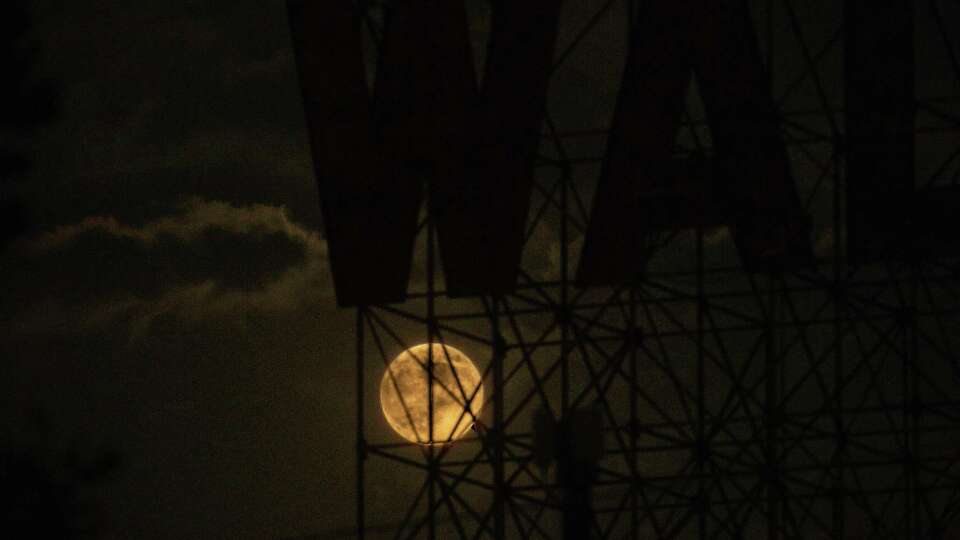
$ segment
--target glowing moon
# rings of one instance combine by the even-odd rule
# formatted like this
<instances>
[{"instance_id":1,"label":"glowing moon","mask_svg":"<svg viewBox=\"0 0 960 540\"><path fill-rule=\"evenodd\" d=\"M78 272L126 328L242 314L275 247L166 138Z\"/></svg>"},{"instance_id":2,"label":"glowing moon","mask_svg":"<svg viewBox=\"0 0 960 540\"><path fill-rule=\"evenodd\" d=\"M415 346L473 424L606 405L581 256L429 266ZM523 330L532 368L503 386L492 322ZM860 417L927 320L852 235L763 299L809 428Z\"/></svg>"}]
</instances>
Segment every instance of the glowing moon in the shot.
<instances>
[{"instance_id":1,"label":"glowing moon","mask_svg":"<svg viewBox=\"0 0 960 540\"><path fill-rule=\"evenodd\" d=\"M392 428L407 440L422 444L447 443L457 439L472 426L483 405L483 392L481 375L470 359L462 352L451 346L434 343L431 348L428 344L415 345L398 355L389 365L381 381L380 394L381 406L385 417ZM431 441L429 426L428 367L428 354L432 347L433 360L433 436Z\"/></svg>"}]
</instances>

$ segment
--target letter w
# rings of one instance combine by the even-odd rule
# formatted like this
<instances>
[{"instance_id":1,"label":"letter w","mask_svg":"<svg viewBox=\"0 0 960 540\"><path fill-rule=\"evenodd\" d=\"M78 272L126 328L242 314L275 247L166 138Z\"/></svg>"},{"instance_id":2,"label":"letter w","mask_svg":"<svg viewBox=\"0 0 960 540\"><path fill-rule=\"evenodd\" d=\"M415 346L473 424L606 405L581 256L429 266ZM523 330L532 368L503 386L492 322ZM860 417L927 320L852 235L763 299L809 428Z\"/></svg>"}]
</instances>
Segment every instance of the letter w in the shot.
<instances>
[{"instance_id":1,"label":"letter w","mask_svg":"<svg viewBox=\"0 0 960 540\"><path fill-rule=\"evenodd\" d=\"M533 162L538 144L559 10L559 0L526 0L494 3L493 24L482 91L474 71L466 17L462 2L445 0L404 0L392 2L386 16L373 96L368 95L361 45L364 11L349 0L290 0L288 7L336 294L343 307L405 300L424 180L428 184L448 293L453 295L506 293L514 287L532 185Z\"/></svg>"}]
</instances>

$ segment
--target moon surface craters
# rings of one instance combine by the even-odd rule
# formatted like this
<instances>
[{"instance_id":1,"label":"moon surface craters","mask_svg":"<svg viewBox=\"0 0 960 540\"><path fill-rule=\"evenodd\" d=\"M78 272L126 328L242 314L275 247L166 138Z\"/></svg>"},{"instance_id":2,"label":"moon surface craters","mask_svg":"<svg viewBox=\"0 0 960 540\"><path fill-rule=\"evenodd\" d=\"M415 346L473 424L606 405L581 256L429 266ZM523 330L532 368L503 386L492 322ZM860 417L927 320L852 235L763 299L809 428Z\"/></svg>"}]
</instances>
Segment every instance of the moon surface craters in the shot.
<instances>
[{"instance_id":1,"label":"moon surface craters","mask_svg":"<svg viewBox=\"0 0 960 540\"><path fill-rule=\"evenodd\" d=\"M388 422L395 431L409 441L424 444L449 442L457 439L472 425L483 404L482 380L479 372L471 360L462 352L452 346L434 343L431 347L427 344L420 344L404 351L391 362L383 377L380 390L381 406ZM431 349L433 358L433 436L430 435L428 356Z\"/></svg>"}]
</instances>

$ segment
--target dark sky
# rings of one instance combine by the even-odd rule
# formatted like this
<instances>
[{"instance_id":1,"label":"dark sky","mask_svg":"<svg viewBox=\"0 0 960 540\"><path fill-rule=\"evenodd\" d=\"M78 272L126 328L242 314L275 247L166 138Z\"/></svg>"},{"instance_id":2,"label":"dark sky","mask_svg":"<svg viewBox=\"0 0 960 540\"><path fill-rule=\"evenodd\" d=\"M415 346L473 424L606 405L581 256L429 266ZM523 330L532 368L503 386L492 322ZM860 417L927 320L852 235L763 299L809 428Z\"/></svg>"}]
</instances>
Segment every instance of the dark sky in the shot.
<instances>
[{"instance_id":1,"label":"dark sky","mask_svg":"<svg viewBox=\"0 0 960 540\"><path fill-rule=\"evenodd\" d=\"M124 221L142 221L164 215L188 194L238 205L257 203L289 208L291 217L304 225L316 226L319 220L283 2L215 2L207 1L144 5L135 2L37 3L37 35L42 41L44 68L63 84L62 118L40 138L37 175L46 182L28 191L42 223L69 223L90 215L111 214Z\"/></svg>"},{"instance_id":2,"label":"dark sky","mask_svg":"<svg viewBox=\"0 0 960 540\"><path fill-rule=\"evenodd\" d=\"M33 1L34 24L29 37L40 52L38 74L56 81L60 94L56 118L16 143L34 165L19 185L19 197L30 216L31 230L0 255L0 281L6 285L0 303L0 417L6 422L1 436L39 446L54 475L65 475L63 461L72 452L89 457L108 447L121 461L109 481L84 490L110 538L259 538L300 536L350 527L354 508L353 311L335 308L284 2L259 0L152 2L125 0ZM561 128L595 127L610 117L623 60L623 20L611 14L555 79L549 107ZM565 44L602 1L569 2L558 42ZM385 474L371 479L371 497L389 500L391 483L405 480ZM602 148L603 139L583 139L572 150L593 156ZM814 39L825 39L833 25L820 26L809 12ZM812 94L800 92L791 105L802 109ZM576 173L593 179L598 168L584 167ZM539 256L549 265L549 245ZM957 94L959 82L942 92Z\"/></svg>"},{"instance_id":3,"label":"dark sky","mask_svg":"<svg viewBox=\"0 0 960 540\"><path fill-rule=\"evenodd\" d=\"M2 256L4 291L0 313L4 436L34 444L46 433L43 455L55 475L66 476L63 463L72 450L91 458L104 446L118 453L121 463L109 481L83 491L101 515L108 538L256 538L303 535L351 524L353 499L342 495L352 487L353 426L352 407L352 313L334 308L299 95L283 2L110 2L35 2L31 41L40 51L38 74L55 80L61 94L55 119L18 143L35 166L18 186L33 229Z\"/></svg>"}]
</instances>

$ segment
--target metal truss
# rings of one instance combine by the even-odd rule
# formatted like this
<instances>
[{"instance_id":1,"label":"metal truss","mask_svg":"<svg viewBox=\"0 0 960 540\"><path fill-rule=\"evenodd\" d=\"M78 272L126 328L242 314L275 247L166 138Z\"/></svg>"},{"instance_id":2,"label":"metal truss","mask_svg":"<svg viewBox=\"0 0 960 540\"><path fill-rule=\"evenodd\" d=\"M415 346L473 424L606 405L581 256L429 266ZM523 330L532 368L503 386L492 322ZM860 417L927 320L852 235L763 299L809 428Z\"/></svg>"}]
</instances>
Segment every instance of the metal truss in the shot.
<instances>
[{"instance_id":1,"label":"metal truss","mask_svg":"<svg viewBox=\"0 0 960 540\"><path fill-rule=\"evenodd\" d=\"M424 210L417 254L421 270L406 304L367 306L357 310L357 523L360 538L562 538L560 487L552 470L538 466L531 420L535 410L547 410L558 420L577 408L594 407L602 411L604 448L592 487L595 538L891 538L960 538L960 260L892 258L887 263L853 266L845 256L843 104L835 91L843 42L838 7L822 1L826 13L812 14L797 0L760 0L751 5L780 114L782 134L806 211L813 217L816 265L774 275L745 273L725 229L675 230L650 239L650 268L633 284L617 288L579 288L572 282L607 129L564 112L562 87L588 71L598 46L618 24L628 36L641 1L568 2L556 58L523 266L516 291L501 297L451 298L445 294L429 211ZM376 388L385 366L400 351L421 342L446 342L466 352L481 366L487 398L480 421L486 427L452 445L421 446L399 442L380 417ZM960 184L960 95L939 95L919 89L916 140L923 153L917 175L919 186ZM944 11L959 12L955 2L918 2L919 14L949 69L947 90L960 89L960 41L946 29ZM677 143L677 155L712 152L709 133L693 91ZM383 4L368 6L371 42L376 44Z\"/></svg>"}]
</instances>

